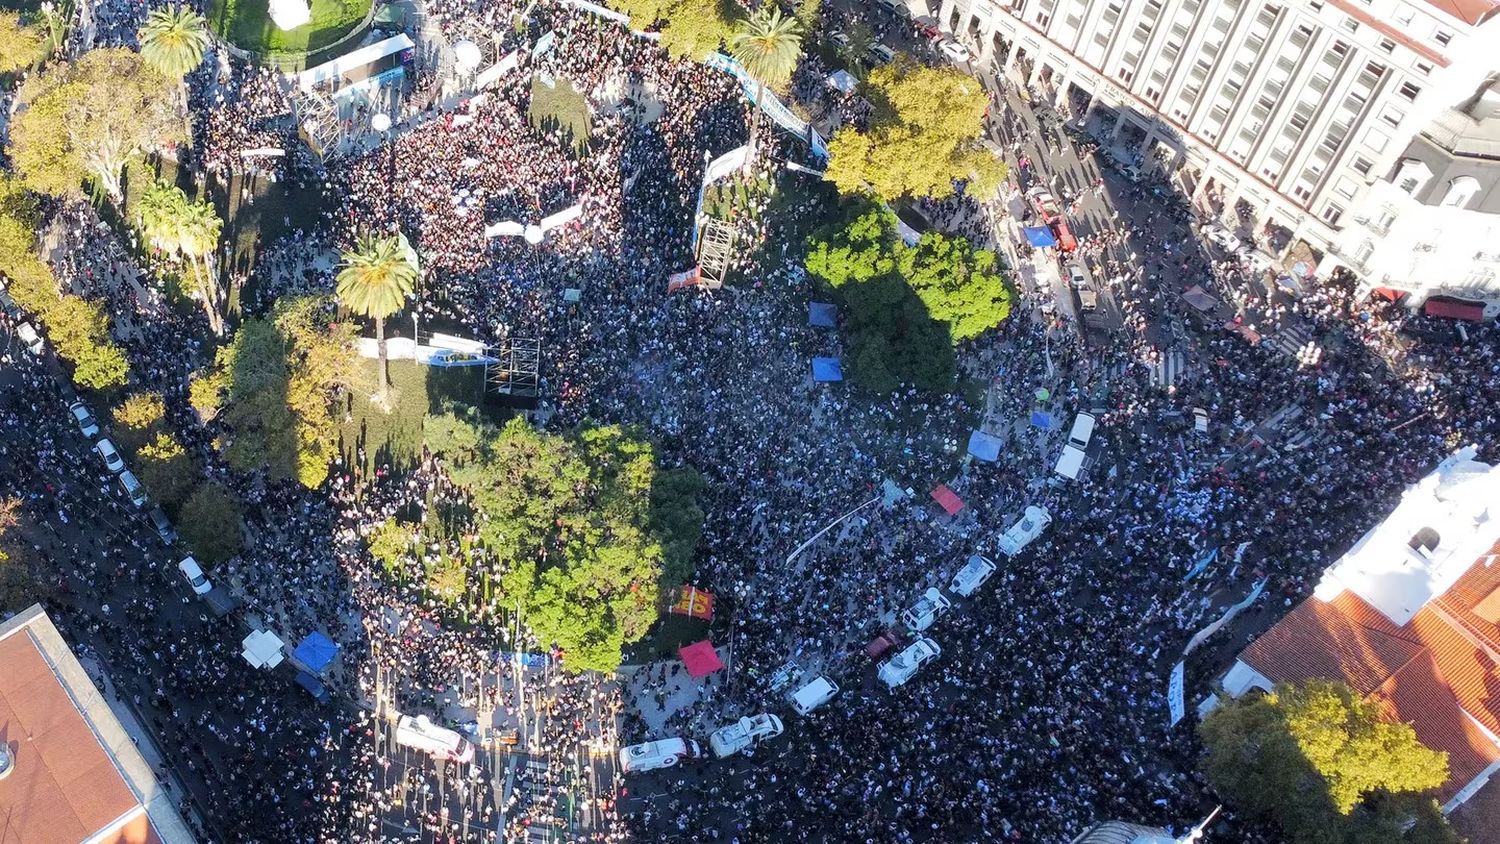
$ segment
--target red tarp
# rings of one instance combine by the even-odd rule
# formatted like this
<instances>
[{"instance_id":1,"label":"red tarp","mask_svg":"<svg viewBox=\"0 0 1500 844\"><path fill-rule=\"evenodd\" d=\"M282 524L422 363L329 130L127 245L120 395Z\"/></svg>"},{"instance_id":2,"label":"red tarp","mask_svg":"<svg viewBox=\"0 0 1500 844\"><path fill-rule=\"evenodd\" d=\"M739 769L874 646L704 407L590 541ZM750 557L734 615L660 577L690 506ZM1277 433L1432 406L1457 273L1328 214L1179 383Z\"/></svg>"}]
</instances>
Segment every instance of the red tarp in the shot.
<instances>
[{"instance_id":1,"label":"red tarp","mask_svg":"<svg viewBox=\"0 0 1500 844\"><path fill-rule=\"evenodd\" d=\"M1402 291L1386 287L1378 287L1371 290L1371 296L1382 298L1392 303L1397 302L1406 294Z\"/></svg>"},{"instance_id":2,"label":"red tarp","mask_svg":"<svg viewBox=\"0 0 1500 844\"><path fill-rule=\"evenodd\" d=\"M712 643L708 640L704 640L684 646L679 649L679 654L690 676L694 678L702 678L724 667Z\"/></svg>"},{"instance_id":3,"label":"red tarp","mask_svg":"<svg viewBox=\"0 0 1500 844\"><path fill-rule=\"evenodd\" d=\"M962 510L965 505L959 497L946 485L940 484L931 492L931 497L951 516L955 515Z\"/></svg>"},{"instance_id":4,"label":"red tarp","mask_svg":"<svg viewBox=\"0 0 1500 844\"><path fill-rule=\"evenodd\" d=\"M1476 322L1482 321L1484 309L1482 304L1450 299L1430 298L1424 304L1424 312L1429 316L1443 317Z\"/></svg>"}]
</instances>

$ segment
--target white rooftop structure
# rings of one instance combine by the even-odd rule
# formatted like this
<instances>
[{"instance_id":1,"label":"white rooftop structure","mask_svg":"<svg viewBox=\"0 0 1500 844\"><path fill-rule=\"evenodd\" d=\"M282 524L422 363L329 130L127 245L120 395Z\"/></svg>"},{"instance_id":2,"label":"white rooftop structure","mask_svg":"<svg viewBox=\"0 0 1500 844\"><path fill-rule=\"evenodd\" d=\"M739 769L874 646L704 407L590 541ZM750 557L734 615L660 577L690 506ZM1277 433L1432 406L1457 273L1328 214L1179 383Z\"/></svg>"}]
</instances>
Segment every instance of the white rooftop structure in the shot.
<instances>
[{"instance_id":1,"label":"white rooftop structure","mask_svg":"<svg viewBox=\"0 0 1500 844\"><path fill-rule=\"evenodd\" d=\"M274 668L282 662L284 657L282 640L275 634L268 630L257 630L246 636L242 643L242 657L254 668Z\"/></svg>"},{"instance_id":2,"label":"white rooftop structure","mask_svg":"<svg viewBox=\"0 0 1500 844\"><path fill-rule=\"evenodd\" d=\"M270 0L269 7L269 15L278 28L284 31L295 29L309 23L311 16L310 4L304 0Z\"/></svg>"},{"instance_id":3,"label":"white rooftop structure","mask_svg":"<svg viewBox=\"0 0 1500 844\"><path fill-rule=\"evenodd\" d=\"M1344 556L1327 569L1313 596L1328 602L1349 589L1397 625L1404 626L1428 601L1441 595L1500 539L1500 469L1474 459L1478 449L1471 445L1453 453L1425 478L1408 488L1396 508L1384 521L1369 530Z\"/></svg>"}]
</instances>

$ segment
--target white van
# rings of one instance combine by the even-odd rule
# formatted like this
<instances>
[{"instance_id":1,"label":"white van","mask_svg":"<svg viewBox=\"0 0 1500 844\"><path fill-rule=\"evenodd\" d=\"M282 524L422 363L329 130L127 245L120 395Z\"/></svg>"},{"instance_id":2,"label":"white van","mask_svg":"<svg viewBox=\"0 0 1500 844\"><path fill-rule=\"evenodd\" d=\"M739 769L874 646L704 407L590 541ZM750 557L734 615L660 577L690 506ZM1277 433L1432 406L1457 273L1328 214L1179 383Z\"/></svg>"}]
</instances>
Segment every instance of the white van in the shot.
<instances>
[{"instance_id":1,"label":"white van","mask_svg":"<svg viewBox=\"0 0 1500 844\"><path fill-rule=\"evenodd\" d=\"M819 676L796 691L792 696L792 706L799 714L808 715L823 704L830 700L839 693L839 687L822 676Z\"/></svg>"},{"instance_id":2,"label":"white van","mask_svg":"<svg viewBox=\"0 0 1500 844\"><path fill-rule=\"evenodd\" d=\"M1095 425L1095 418L1089 413L1079 413L1075 418L1074 422L1069 434L1068 444L1080 450L1086 450L1090 442Z\"/></svg>"},{"instance_id":3,"label":"white van","mask_svg":"<svg viewBox=\"0 0 1500 844\"><path fill-rule=\"evenodd\" d=\"M142 508L147 502L147 496L143 487L130 470L126 469L117 475L118 482L126 495L137 508Z\"/></svg>"},{"instance_id":4,"label":"white van","mask_svg":"<svg viewBox=\"0 0 1500 844\"><path fill-rule=\"evenodd\" d=\"M462 762L472 761L474 757L474 747L456 731L436 725L425 715L413 716L401 716L398 720L396 732L396 743L425 752L437 758Z\"/></svg>"},{"instance_id":5,"label":"white van","mask_svg":"<svg viewBox=\"0 0 1500 844\"><path fill-rule=\"evenodd\" d=\"M671 738L629 746L621 749L619 757L622 770L626 773L672 767L684 758L693 759L702 757L700 746L695 741L678 738Z\"/></svg>"},{"instance_id":6,"label":"white van","mask_svg":"<svg viewBox=\"0 0 1500 844\"><path fill-rule=\"evenodd\" d=\"M980 555L972 555L968 560L965 566L957 572L950 582L949 590L962 597L969 597L983 585L993 574L996 570L996 565L989 559Z\"/></svg>"},{"instance_id":7,"label":"white van","mask_svg":"<svg viewBox=\"0 0 1500 844\"><path fill-rule=\"evenodd\" d=\"M1082 469L1086 456L1085 452L1070 445L1065 445L1054 469L1056 474L1071 480L1077 479L1078 475Z\"/></svg>"},{"instance_id":8,"label":"white van","mask_svg":"<svg viewBox=\"0 0 1500 844\"><path fill-rule=\"evenodd\" d=\"M710 737L709 744L715 755L720 759L742 752L750 753L752 748L762 741L774 738L782 734L784 728L780 719L774 714L764 713L753 717L742 717L736 722L713 732Z\"/></svg>"},{"instance_id":9,"label":"white van","mask_svg":"<svg viewBox=\"0 0 1500 844\"><path fill-rule=\"evenodd\" d=\"M1040 534L1051 522L1051 516L1045 507L1031 505L1026 507L1021 518L998 539L997 546L1000 551L1008 556L1015 556Z\"/></svg>"}]
</instances>

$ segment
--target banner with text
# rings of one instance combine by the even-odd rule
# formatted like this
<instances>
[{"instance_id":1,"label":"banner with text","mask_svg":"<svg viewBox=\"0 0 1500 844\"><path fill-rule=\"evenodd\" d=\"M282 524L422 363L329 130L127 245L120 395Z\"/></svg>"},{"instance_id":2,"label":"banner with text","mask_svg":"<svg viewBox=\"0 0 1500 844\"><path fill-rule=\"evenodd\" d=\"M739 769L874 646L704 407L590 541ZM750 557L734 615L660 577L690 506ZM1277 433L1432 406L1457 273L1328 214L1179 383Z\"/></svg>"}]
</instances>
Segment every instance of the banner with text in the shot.
<instances>
[{"instance_id":1,"label":"banner with text","mask_svg":"<svg viewBox=\"0 0 1500 844\"><path fill-rule=\"evenodd\" d=\"M1184 662L1178 662L1174 667L1170 676L1167 694L1170 716L1169 727L1174 726L1181 721L1185 714L1184 683Z\"/></svg>"},{"instance_id":2,"label":"banner with text","mask_svg":"<svg viewBox=\"0 0 1500 844\"><path fill-rule=\"evenodd\" d=\"M1263 577L1254 587L1249 595L1242 601L1228 608L1222 616L1198 632L1189 642L1183 652L1184 656L1188 655L1204 641L1231 621L1237 614L1250 606L1260 595L1266 586L1268 579Z\"/></svg>"},{"instance_id":3,"label":"banner with text","mask_svg":"<svg viewBox=\"0 0 1500 844\"><path fill-rule=\"evenodd\" d=\"M782 128L806 140L819 157L826 158L828 153L825 145L809 123L792 112L773 91L767 90L737 61L729 56L716 52L710 54L704 61L705 65L731 74L739 81L746 97Z\"/></svg>"},{"instance_id":4,"label":"banner with text","mask_svg":"<svg viewBox=\"0 0 1500 844\"><path fill-rule=\"evenodd\" d=\"M706 591L700 590L693 586L684 585L680 589L680 594L676 603L668 611L673 614L684 615L704 620L711 620L713 616L714 595Z\"/></svg>"}]
</instances>

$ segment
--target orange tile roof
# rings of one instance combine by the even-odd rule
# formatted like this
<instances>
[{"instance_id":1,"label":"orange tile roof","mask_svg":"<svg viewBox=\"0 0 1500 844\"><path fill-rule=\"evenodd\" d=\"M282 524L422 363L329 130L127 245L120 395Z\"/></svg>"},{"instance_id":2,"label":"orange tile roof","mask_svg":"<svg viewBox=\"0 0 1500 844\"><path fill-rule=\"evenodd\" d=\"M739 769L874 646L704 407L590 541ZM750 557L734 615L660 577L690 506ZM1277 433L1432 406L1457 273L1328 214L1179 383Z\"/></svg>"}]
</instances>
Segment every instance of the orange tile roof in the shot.
<instances>
[{"instance_id":1,"label":"orange tile roof","mask_svg":"<svg viewBox=\"0 0 1500 844\"><path fill-rule=\"evenodd\" d=\"M1465 22L1471 25L1479 24L1487 18L1496 8L1498 4L1493 0L1425 0L1429 5Z\"/></svg>"},{"instance_id":2,"label":"orange tile roof","mask_svg":"<svg viewBox=\"0 0 1500 844\"><path fill-rule=\"evenodd\" d=\"M1444 802L1500 757L1500 750L1473 721L1500 736L1500 651L1490 645L1499 629L1474 623L1473 606L1488 597L1492 582L1500 586L1500 564L1489 568L1476 564L1446 596L1423 607L1406 626L1400 627L1349 590L1328 602L1309 597L1241 653L1240 659L1274 682L1297 682L1317 678L1341 680L1380 705L1390 719L1410 723L1425 746L1449 753L1450 777L1437 793Z\"/></svg>"},{"instance_id":3,"label":"orange tile roof","mask_svg":"<svg viewBox=\"0 0 1500 844\"><path fill-rule=\"evenodd\" d=\"M12 774L0 781L0 814L6 821L0 828L0 844L75 844L114 825L133 810L146 817L137 798L29 634L23 631L0 639L0 717L0 737L15 749Z\"/></svg>"}]
</instances>

